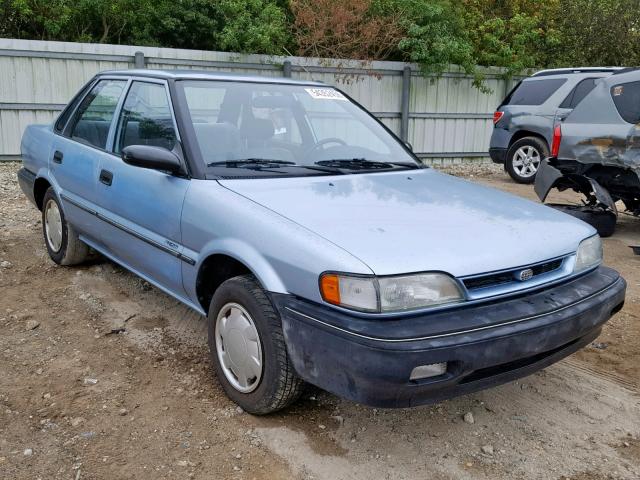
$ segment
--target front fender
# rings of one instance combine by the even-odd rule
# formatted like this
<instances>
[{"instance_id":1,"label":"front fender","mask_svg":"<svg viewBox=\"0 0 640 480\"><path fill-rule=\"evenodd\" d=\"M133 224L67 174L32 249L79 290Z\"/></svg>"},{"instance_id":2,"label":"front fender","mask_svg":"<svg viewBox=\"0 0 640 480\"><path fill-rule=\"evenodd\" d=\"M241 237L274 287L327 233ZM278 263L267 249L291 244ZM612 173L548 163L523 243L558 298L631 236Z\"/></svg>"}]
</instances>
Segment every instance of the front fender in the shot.
<instances>
[{"instance_id":1,"label":"front fender","mask_svg":"<svg viewBox=\"0 0 640 480\"><path fill-rule=\"evenodd\" d=\"M197 273L205 260L210 256L218 254L226 255L233 258L246 266L254 275L265 289L271 292L282 293L287 292L284 282L263 254L251 245L239 239L233 238L217 238L207 243L199 253L196 263L193 270Z\"/></svg>"}]
</instances>

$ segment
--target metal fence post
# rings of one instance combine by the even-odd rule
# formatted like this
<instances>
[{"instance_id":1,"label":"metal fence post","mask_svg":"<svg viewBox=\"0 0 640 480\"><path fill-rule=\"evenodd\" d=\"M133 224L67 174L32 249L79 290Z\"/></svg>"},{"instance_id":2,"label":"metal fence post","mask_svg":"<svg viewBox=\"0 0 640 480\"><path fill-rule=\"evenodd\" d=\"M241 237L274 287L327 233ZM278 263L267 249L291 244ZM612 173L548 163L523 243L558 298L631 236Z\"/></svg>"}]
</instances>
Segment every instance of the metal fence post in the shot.
<instances>
[{"instance_id":1,"label":"metal fence post","mask_svg":"<svg viewBox=\"0 0 640 480\"><path fill-rule=\"evenodd\" d=\"M285 60L283 64L283 76L287 78L291 78L292 74L292 65L290 60Z\"/></svg>"},{"instance_id":2,"label":"metal fence post","mask_svg":"<svg viewBox=\"0 0 640 480\"><path fill-rule=\"evenodd\" d=\"M407 65L403 70L402 92L401 97L401 117L400 136L403 141L408 141L409 125L409 111L411 79L411 68Z\"/></svg>"},{"instance_id":3,"label":"metal fence post","mask_svg":"<svg viewBox=\"0 0 640 480\"><path fill-rule=\"evenodd\" d=\"M140 51L136 51L134 55L134 67L137 69L141 69L145 68L145 62L144 53Z\"/></svg>"}]
</instances>

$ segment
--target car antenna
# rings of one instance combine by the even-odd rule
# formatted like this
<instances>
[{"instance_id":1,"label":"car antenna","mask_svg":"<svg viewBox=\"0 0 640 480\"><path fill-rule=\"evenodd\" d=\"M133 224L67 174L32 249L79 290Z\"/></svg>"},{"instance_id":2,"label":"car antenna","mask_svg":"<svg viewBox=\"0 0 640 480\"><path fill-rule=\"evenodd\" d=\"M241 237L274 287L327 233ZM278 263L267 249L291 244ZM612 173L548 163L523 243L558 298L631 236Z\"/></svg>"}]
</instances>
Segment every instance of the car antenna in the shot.
<instances>
[{"instance_id":1,"label":"car antenna","mask_svg":"<svg viewBox=\"0 0 640 480\"><path fill-rule=\"evenodd\" d=\"M312 73L302 64L300 64L300 67L307 73L308 73L311 78L311 79L314 83L316 81L314 78ZM295 56L284 46L282 46L282 49L291 57Z\"/></svg>"}]
</instances>

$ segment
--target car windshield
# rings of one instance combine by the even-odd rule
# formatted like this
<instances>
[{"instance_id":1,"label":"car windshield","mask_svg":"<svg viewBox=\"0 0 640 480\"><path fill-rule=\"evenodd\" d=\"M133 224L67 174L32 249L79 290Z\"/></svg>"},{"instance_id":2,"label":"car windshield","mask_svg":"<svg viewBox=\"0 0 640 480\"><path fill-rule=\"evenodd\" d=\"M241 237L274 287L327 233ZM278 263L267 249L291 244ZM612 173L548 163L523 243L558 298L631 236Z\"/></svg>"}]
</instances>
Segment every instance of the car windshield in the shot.
<instances>
[{"instance_id":1,"label":"car windshield","mask_svg":"<svg viewBox=\"0 0 640 480\"><path fill-rule=\"evenodd\" d=\"M414 168L420 166L409 152L372 117L337 90L332 87L200 80L178 81L184 93L202 160L208 169L241 168L290 174L295 170L299 175L327 172L347 173L385 169Z\"/></svg>"}]
</instances>

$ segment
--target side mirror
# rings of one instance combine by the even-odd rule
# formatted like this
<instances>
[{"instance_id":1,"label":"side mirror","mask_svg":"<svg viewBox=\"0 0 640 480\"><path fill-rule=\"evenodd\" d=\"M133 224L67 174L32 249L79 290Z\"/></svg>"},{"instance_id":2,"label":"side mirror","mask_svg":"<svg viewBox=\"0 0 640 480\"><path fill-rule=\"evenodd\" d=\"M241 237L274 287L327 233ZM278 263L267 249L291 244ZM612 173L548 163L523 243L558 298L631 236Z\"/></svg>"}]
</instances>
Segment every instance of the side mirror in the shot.
<instances>
[{"instance_id":1,"label":"side mirror","mask_svg":"<svg viewBox=\"0 0 640 480\"><path fill-rule=\"evenodd\" d=\"M413 148L412 144L407 141L404 142L404 143L407 148L412 152L413 152Z\"/></svg>"},{"instance_id":2,"label":"side mirror","mask_svg":"<svg viewBox=\"0 0 640 480\"><path fill-rule=\"evenodd\" d=\"M181 161L174 153L164 148L154 146L140 145L131 145L126 147L122 151L122 158L125 163L133 166L170 172L172 174L181 174L183 170Z\"/></svg>"}]
</instances>

